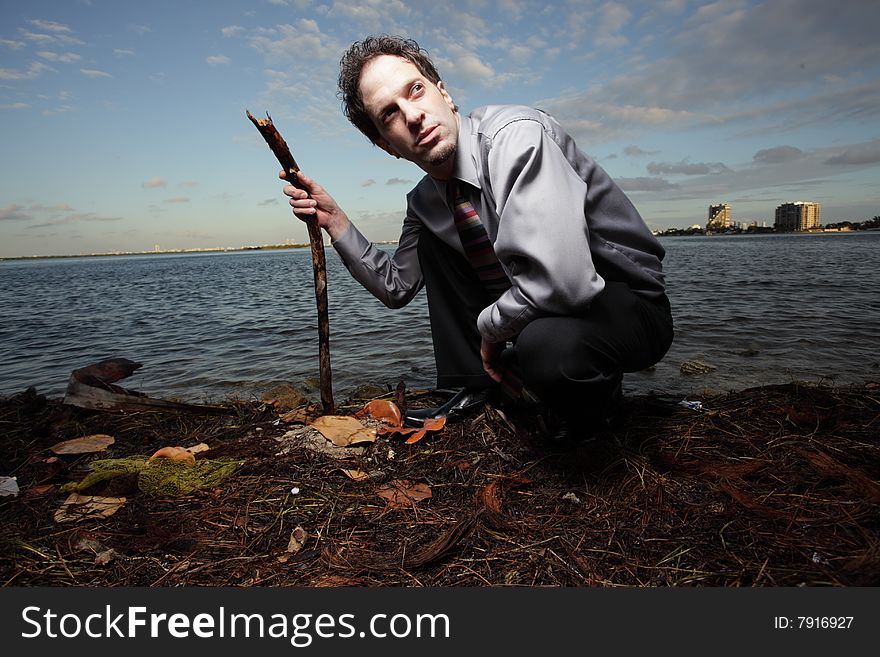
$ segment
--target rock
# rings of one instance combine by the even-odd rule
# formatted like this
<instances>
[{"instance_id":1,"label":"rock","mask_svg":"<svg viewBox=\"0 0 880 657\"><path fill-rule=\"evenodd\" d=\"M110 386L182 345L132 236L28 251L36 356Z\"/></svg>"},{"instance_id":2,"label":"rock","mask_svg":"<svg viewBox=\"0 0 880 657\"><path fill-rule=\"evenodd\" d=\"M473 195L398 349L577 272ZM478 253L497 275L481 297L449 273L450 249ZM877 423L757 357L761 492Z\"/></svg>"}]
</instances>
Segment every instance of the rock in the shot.
<instances>
[{"instance_id":1,"label":"rock","mask_svg":"<svg viewBox=\"0 0 880 657\"><path fill-rule=\"evenodd\" d=\"M681 364L680 369L681 374L688 376L697 376L702 375L717 369L716 366L706 363L700 360L688 360L690 361L685 361Z\"/></svg>"}]
</instances>

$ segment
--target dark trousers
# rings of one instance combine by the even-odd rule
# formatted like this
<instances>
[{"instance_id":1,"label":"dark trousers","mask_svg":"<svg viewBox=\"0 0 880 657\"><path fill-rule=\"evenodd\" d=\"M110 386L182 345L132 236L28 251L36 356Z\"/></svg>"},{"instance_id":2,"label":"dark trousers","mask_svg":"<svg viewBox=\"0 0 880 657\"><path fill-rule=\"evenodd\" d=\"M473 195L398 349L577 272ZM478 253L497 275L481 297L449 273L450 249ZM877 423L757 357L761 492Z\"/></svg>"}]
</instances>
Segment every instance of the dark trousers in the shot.
<instances>
[{"instance_id":1,"label":"dark trousers","mask_svg":"<svg viewBox=\"0 0 880 657\"><path fill-rule=\"evenodd\" d=\"M502 355L504 363L518 370L524 385L550 407L562 415L575 414L579 417L602 414L621 381L624 373L642 370L658 362L670 347L673 337L673 324L668 299L650 300L634 293L626 283L606 280L605 289L594 299L586 313L576 316L544 316L530 322ZM424 229L419 237L419 258L426 286L437 372L437 388L488 387L493 383L483 370L479 352L480 336L475 324L478 314L492 302L466 258Z\"/></svg>"}]
</instances>

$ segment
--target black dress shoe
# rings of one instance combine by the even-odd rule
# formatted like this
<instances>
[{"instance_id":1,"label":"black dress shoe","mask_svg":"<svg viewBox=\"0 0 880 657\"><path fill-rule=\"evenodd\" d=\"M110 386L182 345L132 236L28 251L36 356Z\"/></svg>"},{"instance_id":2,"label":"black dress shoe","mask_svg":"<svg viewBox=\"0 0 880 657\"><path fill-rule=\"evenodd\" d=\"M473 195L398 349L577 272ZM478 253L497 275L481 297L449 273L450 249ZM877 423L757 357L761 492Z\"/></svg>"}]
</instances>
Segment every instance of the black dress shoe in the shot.
<instances>
[{"instance_id":1,"label":"black dress shoe","mask_svg":"<svg viewBox=\"0 0 880 657\"><path fill-rule=\"evenodd\" d=\"M489 399L490 389L486 388L462 388L445 403L438 407L414 409L407 409L404 418L404 424L411 426L422 426L426 420L444 417L451 421L461 419L481 406Z\"/></svg>"},{"instance_id":2,"label":"black dress shoe","mask_svg":"<svg viewBox=\"0 0 880 657\"><path fill-rule=\"evenodd\" d=\"M618 384L611 394L605 406L598 412L591 414L570 414L562 415L554 412L551 422L552 428L548 435L550 444L562 449L569 449L607 437L612 428L612 423L622 401L622 385Z\"/></svg>"}]
</instances>

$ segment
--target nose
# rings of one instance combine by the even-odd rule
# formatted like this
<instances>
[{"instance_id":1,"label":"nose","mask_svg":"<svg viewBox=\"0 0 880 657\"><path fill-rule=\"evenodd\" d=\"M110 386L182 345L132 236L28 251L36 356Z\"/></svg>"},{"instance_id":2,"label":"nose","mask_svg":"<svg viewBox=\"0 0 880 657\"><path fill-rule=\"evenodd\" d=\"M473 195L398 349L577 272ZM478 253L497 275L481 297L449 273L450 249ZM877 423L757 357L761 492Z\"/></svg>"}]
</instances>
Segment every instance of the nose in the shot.
<instances>
[{"instance_id":1,"label":"nose","mask_svg":"<svg viewBox=\"0 0 880 657\"><path fill-rule=\"evenodd\" d=\"M404 102L400 104L400 108L408 125L417 125L421 123L424 117L424 111L411 102Z\"/></svg>"}]
</instances>

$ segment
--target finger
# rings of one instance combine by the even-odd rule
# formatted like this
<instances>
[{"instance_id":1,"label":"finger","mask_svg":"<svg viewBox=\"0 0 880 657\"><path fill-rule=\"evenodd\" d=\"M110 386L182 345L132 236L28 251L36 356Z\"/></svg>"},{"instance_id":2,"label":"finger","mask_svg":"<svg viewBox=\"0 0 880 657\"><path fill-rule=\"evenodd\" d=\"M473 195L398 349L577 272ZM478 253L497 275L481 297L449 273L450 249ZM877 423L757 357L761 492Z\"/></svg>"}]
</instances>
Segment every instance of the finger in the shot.
<instances>
[{"instance_id":1,"label":"finger","mask_svg":"<svg viewBox=\"0 0 880 657\"><path fill-rule=\"evenodd\" d=\"M282 192L293 199L304 199L308 198L308 194L306 191L292 185L288 185L283 188Z\"/></svg>"}]
</instances>

